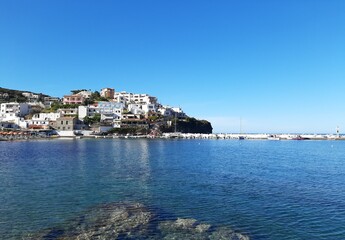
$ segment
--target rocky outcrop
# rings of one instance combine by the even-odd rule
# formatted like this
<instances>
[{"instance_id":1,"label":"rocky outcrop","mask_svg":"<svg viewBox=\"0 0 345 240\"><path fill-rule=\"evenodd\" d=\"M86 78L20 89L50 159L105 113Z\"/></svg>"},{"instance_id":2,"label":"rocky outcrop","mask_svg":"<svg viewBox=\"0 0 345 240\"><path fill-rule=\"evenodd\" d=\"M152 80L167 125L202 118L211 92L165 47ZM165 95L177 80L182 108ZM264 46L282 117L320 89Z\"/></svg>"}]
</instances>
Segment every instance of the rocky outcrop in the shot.
<instances>
[{"instance_id":1,"label":"rocky outcrop","mask_svg":"<svg viewBox=\"0 0 345 240\"><path fill-rule=\"evenodd\" d=\"M176 123L176 130L177 132L186 133L196 133L207 134L211 134L213 129L211 123L205 120L200 120L193 118L187 118L182 120L178 120ZM174 132L175 130L175 123L173 120L171 126L165 125L161 125L160 127L160 131L165 133Z\"/></svg>"},{"instance_id":2,"label":"rocky outcrop","mask_svg":"<svg viewBox=\"0 0 345 240\"><path fill-rule=\"evenodd\" d=\"M159 220L159 217L143 205L139 203L134 203L130 204L124 203L115 203L104 205L91 209L80 216L67 222L60 227L56 227L25 236L21 239L50 239L69 240L76 239L80 240L103 239L151 239L149 240L160 239L170 240L177 239L220 240L222 239L239 240L249 240L249 238L226 227L219 228L215 228L208 224L199 222L195 219L186 219L180 218L173 220Z\"/></svg>"},{"instance_id":3,"label":"rocky outcrop","mask_svg":"<svg viewBox=\"0 0 345 240\"><path fill-rule=\"evenodd\" d=\"M121 203L119 204L109 204L94 208L77 218L70 221L62 227L55 227L50 230L45 230L40 233L29 236L24 239L54 239L69 240L76 239L80 240L97 239L135 239L140 238L141 235L145 235L149 229L149 224L152 219L152 213L141 204L137 203L131 204L125 204Z\"/></svg>"},{"instance_id":4,"label":"rocky outcrop","mask_svg":"<svg viewBox=\"0 0 345 240\"><path fill-rule=\"evenodd\" d=\"M183 219L179 218L175 221L165 221L159 224L159 229L162 235L162 239L169 240L179 239L212 240L249 240L249 237L235 232L229 228L225 227L214 229L211 225L207 224L201 223L194 219Z\"/></svg>"}]
</instances>

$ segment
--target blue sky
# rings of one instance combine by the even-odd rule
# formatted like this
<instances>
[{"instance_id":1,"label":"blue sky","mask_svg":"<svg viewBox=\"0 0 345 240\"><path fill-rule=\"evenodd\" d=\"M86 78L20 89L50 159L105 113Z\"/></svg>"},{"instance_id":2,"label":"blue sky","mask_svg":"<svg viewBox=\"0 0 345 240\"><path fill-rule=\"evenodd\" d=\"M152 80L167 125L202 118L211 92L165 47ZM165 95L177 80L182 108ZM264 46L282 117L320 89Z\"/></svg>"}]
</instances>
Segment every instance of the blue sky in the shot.
<instances>
[{"instance_id":1,"label":"blue sky","mask_svg":"<svg viewBox=\"0 0 345 240\"><path fill-rule=\"evenodd\" d=\"M113 87L119 91L146 93L157 96L161 103L182 107L188 115L210 120L216 132L239 132L241 118L243 132L315 132L333 133L338 125L345 132L345 107L343 99L345 84L345 0L301 0L223 1L185 0L163 1L159 0L91 1L49 0L12 1L0 0L0 87L41 92L61 97L72 89L85 89L98 90L104 87Z\"/></svg>"}]
</instances>

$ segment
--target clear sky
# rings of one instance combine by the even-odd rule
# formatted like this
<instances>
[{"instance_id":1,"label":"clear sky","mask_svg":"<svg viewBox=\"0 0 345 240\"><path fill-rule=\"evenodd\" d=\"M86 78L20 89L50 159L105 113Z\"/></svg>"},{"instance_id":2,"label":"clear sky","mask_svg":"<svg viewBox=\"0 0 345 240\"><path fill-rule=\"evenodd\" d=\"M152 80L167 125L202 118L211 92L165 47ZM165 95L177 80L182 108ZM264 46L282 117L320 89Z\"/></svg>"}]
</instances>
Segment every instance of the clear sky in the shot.
<instances>
[{"instance_id":1,"label":"clear sky","mask_svg":"<svg viewBox=\"0 0 345 240\"><path fill-rule=\"evenodd\" d=\"M117 91L148 93L157 97L161 103L182 107L188 115L210 120L216 132L239 132L241 118L243 132L285 132L334 133L337 126L345 133L345 106L344 102L345 74L345 0L226 0L222 1L188 0L163 1L159 0L102 0L98 1L78 0L0 0L0 87L41 92L60 97L74 89L99 90L104 87L113 87Z\"/></svg>"}]
</instances>

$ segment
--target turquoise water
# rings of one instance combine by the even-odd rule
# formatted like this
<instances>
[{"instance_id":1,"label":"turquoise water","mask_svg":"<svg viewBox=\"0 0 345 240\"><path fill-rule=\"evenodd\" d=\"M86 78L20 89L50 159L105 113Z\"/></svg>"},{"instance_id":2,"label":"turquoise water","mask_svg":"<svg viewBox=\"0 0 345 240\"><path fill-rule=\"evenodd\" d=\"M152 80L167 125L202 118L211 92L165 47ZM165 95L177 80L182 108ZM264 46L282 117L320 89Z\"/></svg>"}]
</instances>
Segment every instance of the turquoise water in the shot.
<instances>
[{"instance_id":1,"label":"turquoise water","mask_svg":"<svg viewBox=\"0 0 345 240\"><path fill-rule=\"evenodd\" d=\"M163 215L170 217L194 218L218 226L229 226L255 239L345 239L345 141L248 141L226 140L121 140L116 139L76 140L61 140L44 141L0 142L0 239L17 239L28 233L54 227L77 215L86 209L102 203L121 202L139 202L156 209Z\"/></svg>"}]
</instances>

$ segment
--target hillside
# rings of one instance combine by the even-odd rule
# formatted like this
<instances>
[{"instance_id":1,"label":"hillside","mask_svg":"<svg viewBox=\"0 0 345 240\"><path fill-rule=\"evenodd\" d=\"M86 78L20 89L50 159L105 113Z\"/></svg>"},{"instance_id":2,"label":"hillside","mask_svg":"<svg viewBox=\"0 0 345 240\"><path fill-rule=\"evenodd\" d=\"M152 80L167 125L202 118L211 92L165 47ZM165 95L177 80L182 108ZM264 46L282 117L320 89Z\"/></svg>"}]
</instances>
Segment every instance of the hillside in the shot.
<instances>
[{"instance_id":1,"label":"hillside","mask_svg":"<svg viewBox=\"0 0 345 240\"><path fill-rule=\"evenodd\" d=\"M27 98L21 94L25 92L30 93L32 93L38 95L39 95L40 98L46 97L50 97L48 95L40 93L34 93L29 91L25 91L8 89L0 87L0 103L5 102L26 102L27 100Z\"/></svg>"},{"instance_id":2,"label":"hillside","mask_svg":"<svg viewBox=\"0 0 345 240\"><path fill-rule=\"evenodd\" d=\"M193 118L188 118L184 120L178 120L176 123L176 130L177 132L188 133L203 133L207 134L212 133L213 128L210 122L209 122L205 120L200 120ZM175 128L174 121L171 126L168 126L164 125L159 128L163 132L175 132Z\"/></svg>"}]
</instances>

